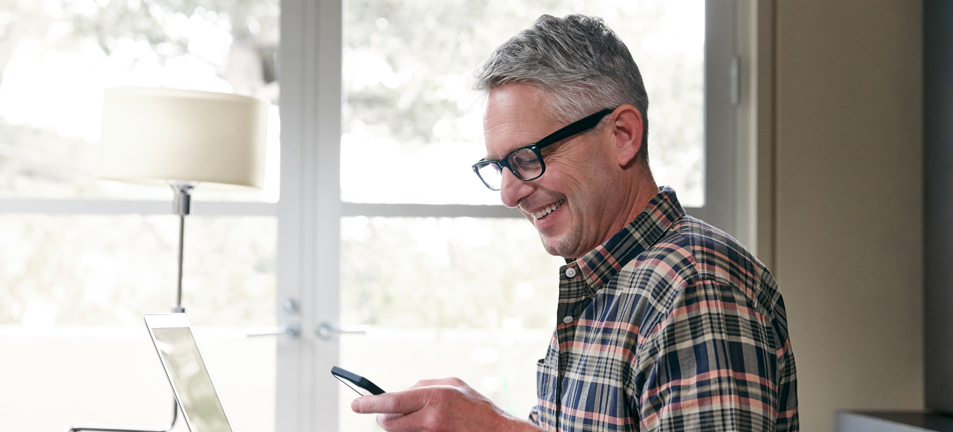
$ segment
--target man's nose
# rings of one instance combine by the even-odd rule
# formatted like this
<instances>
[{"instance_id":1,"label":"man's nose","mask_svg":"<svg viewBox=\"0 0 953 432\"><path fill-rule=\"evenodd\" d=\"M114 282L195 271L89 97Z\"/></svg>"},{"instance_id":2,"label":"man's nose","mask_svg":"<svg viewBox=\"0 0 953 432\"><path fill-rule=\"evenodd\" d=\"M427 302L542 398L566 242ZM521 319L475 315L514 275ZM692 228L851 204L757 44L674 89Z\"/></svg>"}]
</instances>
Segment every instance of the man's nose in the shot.
<instances>
[{"instance_id":1,"label":"man's nose","mask_svg":"<svg viewBox=\"0 0 953 432\"><path fill-rule=\"evenodd\" d=\"M511 208L515 207L527 196L533 191L533 187L530 182L524 181L518 178L508 169L502 170L502 178L500 191L501 199L504 205Z\"/></svg>"}]
</instances>

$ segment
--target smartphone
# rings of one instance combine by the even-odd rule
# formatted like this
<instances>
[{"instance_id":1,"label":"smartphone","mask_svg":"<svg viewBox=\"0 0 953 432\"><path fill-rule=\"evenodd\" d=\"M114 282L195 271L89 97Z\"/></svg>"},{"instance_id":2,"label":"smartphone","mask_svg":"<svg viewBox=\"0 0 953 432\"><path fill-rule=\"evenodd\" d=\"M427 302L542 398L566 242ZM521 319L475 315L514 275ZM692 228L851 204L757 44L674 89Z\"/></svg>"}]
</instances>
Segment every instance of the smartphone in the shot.
<instances>
[{"instance_id":1,"label":"smartphone","mask_svg":"<svg viewBox=\"0 0 953 432\"><path fill-rule=\"evenodd\" d=\"M385 393L385 391L364 377L336 366L333 366L331 372L333 376L334 376L350 388L362 396L377 395Z\"/></svg>"}]
</instances>

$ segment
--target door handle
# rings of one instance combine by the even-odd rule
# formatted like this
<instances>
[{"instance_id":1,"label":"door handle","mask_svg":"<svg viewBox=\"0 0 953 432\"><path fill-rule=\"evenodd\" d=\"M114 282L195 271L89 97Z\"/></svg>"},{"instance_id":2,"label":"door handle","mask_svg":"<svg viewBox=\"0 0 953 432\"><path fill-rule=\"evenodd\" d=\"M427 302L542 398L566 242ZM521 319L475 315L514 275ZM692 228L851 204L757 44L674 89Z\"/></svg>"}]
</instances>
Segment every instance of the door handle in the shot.
<instances>
[{"instance_id":1,"label":"door handle","mask_svg":"<svg viewBox=\"0 0 953 432\"><path fill-rule=\"evenodd\" d=\"M314 330L317 336L322 339L329 340L333 335L348 334L366 334L368 330L364 327L341 328L328 322L323 322Z\"/></svg>"},{"instance_id":2,"label":"door handle","mask_svg":"<svg viewBox=\"0 0 953 432\"><path fill-rule=\"evenodd\" d=\"M301 331L300 325L296 323L291 323L285 326L270 328L266 328L256 331L251 332L246 334L246 337L275 336L280 335L287 335L293 337L299 336Z\"/></svg>"}]
</instances>

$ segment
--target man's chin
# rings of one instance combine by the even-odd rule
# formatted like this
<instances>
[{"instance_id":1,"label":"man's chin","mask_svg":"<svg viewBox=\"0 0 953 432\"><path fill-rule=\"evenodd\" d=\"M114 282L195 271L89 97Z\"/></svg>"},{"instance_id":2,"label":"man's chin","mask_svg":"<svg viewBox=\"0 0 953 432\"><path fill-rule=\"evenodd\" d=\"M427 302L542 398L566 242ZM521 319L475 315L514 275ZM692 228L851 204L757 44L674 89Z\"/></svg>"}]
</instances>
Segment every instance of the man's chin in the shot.
<instances>
[{"instance_id":1,"label":"man's chin","mask_svg":"<svg viewBox=\"0 0 953 432\"><path fill-rule=\"evenodd\" d=\"M574 259L576 254L573 248L569 247L564 239L552 238L540 234L540 238L543 246L547 253L554 256L557 256L569 259Z\"/></svg>"}]
</instances>

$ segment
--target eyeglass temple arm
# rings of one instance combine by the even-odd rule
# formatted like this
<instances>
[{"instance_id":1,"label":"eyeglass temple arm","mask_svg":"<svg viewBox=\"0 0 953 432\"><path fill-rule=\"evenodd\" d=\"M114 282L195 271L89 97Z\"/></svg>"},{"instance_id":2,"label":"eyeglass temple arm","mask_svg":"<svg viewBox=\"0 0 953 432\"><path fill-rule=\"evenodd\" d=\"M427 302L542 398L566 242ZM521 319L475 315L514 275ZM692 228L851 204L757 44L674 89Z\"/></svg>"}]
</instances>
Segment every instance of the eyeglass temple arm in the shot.
<instances>
[{"instance_id":1,"label":"eyeglass temple arm","mask_svg":"<svg viewBox=\"0 0 953 432\"><path fill-rule=\"evenodd\" d=\"M609 109L605 109L588 116L570 125L563 129L561 129L546 137L541 141L536 143L536 148L542 148L591 128L595 126L604 117L614 110Z\"/></svg>"}]
</instances>

